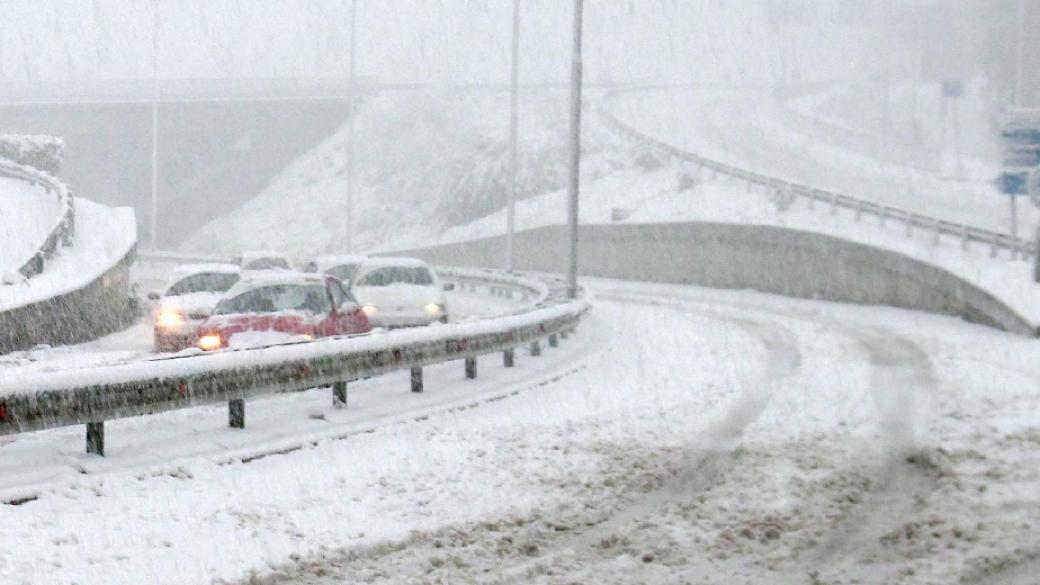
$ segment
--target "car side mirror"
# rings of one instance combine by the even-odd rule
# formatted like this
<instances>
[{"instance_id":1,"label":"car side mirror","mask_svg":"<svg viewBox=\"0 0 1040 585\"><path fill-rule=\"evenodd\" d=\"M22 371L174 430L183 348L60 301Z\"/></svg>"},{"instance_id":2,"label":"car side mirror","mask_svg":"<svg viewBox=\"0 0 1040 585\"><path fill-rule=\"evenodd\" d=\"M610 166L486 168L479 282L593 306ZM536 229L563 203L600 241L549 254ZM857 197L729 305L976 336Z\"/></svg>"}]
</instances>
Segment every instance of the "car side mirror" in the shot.
<instances>
[{"instance_id":1,"label":"car side mirror","mask_svg":"<svg viewBox=\"0 0 1040 585\"><path fill-rule=\"evenodd\" d=\"M455 290L455 284L453 283L444 283L443 286L443 290L447 291L451 291Z\"/></svg>"},{"instance_id":2,"label":"car side mirror","mask_svg":"<svg viewBox=\"0 0 1040 585\"><path fill-rule=\"evenodd\" d=\"M161 296L159 292L155 290L151 291L147 294L147 298L150 300L156 301L160 300Z\"/></svg>"}]
</instances>

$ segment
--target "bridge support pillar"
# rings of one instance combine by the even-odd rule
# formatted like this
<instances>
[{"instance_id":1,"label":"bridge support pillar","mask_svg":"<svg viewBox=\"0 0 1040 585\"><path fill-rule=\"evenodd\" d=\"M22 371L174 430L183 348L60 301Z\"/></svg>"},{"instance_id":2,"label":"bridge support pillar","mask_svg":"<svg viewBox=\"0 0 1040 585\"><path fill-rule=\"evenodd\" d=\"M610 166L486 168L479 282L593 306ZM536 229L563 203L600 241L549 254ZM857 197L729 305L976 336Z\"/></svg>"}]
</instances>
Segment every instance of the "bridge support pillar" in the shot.
<instances>
[{"instance_id":1,"label":"bridge support pillar","mask_svg":"<svg viewBox=\"0 0 1040 585\"><path fill-rule=\"evenodd\" d=\"M245 412L244 399L232 399L228 401L229 423L229 427L236 428L242 429L245 425Z\"/></svg>"},{"instance_id":2,"label":"bridge support pillar","mask_svg":"<svg viewBox=\"0 0 1040 585\"><path fill-rule=\"evenodd\" d=\"M335 382L333 385L333 406L336 408L344 408L347 403L347 382Z\"/></svg>"},{"instance_id":3,"label":"bridge support pillar","mask_svg":"<svg viewBox=\"0 0 1040 585\"><path fill-rule=\"evenodd\" d=\"M466 357L464 361L465 367L465 377L468 379L475 379L477 376L477 361L476 357Z\"/></svg>"},{"instance_id":4,"label":"bridge support pillar","mask_svg":"<svg viewBox=\"0 0 1040 585\"><path fill-rule=\"evenodd\" d=\"M411 370L411 391L415 393L423 393L423 372L421 367L413 367Z\"/></svg>"},{"instance_id":5,"label":"bridge support pillar","mask_svg":"<svg viewBox=\"0 0 1040 585\"><path fill-rule=\"evenodd\" d=\"M86 423L86 453L104 456L104 421L90 422Z\"/></svg>"}]
</instances>

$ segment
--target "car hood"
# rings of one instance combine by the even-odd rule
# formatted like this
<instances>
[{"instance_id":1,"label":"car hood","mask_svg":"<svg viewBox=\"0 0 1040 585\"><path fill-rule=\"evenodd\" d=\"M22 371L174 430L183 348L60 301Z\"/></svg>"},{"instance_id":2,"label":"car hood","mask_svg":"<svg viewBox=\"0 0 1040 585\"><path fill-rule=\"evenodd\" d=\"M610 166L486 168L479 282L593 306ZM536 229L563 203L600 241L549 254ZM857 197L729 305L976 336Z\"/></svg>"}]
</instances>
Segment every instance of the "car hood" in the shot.
<instances>
[{"instance_id":1,"label":"car hood","mask_svg":"<svg viewBox=\"0 0 1040 585\"><path fill-rule=\"evenodd\" d=\"M269 331L293 334L312 334L318 321L317 317L309 313L298 311L284 311L286 312L215 315L206 320L200 328L200 335L206 334L218 331L226 337L245 331Z\"/></svg>"},{"instance_id":2,"label":"car hood","mask_svg":"<svg viewBox=\"0 0 1040 585\"><path fill-rule=\"evenodd\" d=\"M159 306L159 310L175 310L185 314L197 314L210 315L217 304L223 297L223 293L213 292L199 292L182 295L163 297Z\"/></svg>"},{"instance_id":3,"label":"car hood","mask_svg":"<svg viewBox=\"0 0 1040 585\"><path fill-rule=\"evenodd\" d=\"M437 286L424 286L405 284L394 284L389 286L375 287L356 286L350 289L361 305L388 306L416 306L421 307L431 303L438 304L445 304L445 293Z\"/></svg>"}]
</instances>

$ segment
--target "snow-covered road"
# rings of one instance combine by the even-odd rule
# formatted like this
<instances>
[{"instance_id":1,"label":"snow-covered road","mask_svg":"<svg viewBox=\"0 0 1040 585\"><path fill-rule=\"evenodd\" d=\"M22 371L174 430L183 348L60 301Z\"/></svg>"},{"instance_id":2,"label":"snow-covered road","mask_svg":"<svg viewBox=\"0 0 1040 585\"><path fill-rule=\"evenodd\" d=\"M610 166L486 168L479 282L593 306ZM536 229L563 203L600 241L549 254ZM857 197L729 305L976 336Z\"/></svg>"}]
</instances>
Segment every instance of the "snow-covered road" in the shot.
<instances>
[{"instance_id":1,"label":"snow-covered road","mask_svg":"<svg viewBox=\"0 0 1040 585\"><path fill-rule=\"evenodd\" d=\"M336 411L323 389L252 403L246 431L228 430L220 408L119 421L111 426L108 459L80 455L81 429L30 434L0 448L6 486L12 472L48 485L37 501L0 508L0 573L34 583L209 583L215 580L284 583L522 582L941 583L989 580L1039 553L1040 427L1030 414L1039 406L1040 354L1034 342L950 319L897 310L792 300L752 293L598 280L588 282L598 298L592 316L576 335L539 359L518 355L517 369L502 370L498 355L480 359L480 379L463 381L461 363L429 368L426 395L411 395L404 376L395 375L351 385L350 408ZM302 444L304 449L237 464L236 456Z\"/></svg>"}]
</instances>

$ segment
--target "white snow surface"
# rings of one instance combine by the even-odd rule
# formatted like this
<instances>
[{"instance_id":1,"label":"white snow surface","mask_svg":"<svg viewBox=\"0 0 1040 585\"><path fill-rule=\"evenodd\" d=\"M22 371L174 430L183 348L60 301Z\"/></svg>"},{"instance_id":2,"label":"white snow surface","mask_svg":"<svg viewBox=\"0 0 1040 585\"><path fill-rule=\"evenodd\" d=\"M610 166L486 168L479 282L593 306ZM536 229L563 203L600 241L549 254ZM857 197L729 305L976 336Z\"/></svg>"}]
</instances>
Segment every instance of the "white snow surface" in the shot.
<instances>
[{"instance_id":1,"label":"white snow surface","mask_svg":"<svg viewBox=\"0 0 1040 585\"><path fill-rule=\"evenodd\" d=\"M465 381L459 363L429 368L425 394L409 393L406 373L351 384L348 409L333 410L327 389L252 401L246 430L227 429L224 409L215 407L109 423L109 457L82 455L82 429L63 429L3 439L3 482L31 473L50 478L37 500L0 508L0 565L18 583L356 583L808 583L994 583L1040 551L1038 427L1031 414L1039 405L1040 352L1033 342L952 319L898 310L792 300L753 293L591 280L598 308L576 334L538 360L522 353L511 371L483 358L478 380ZM304 449L242 462L245 457L304 443Z\"/></svg>"},{"instance_id":2,"label":"white snow surface","mask_svg":"<svg viewBox=\"0 0 1040 585\"><path fill-rule=\"evenodd\" d=\"M133 209L108 207L77 197L74 202L76 210L76 229L72 247L58 246L56 254L47 261L46 268L41 274L17 284L8 286L0 286L0 310L12 309L82 288L112 267L136 245L136 222Z\"/></svg>"},{"instance_id":3,"label":"white snow surface","mask_svg":"<svg viewBox=\"0 0 1040 585\"><path fill-rule=\"evenodd\" d=\"M48 192L41 186L37 186L25 181L0 176L0 242L4 242L0 249L0 276L15 272L37 252L63 213L62 204L56 196Z\"/></svg>"}]
</instances>

